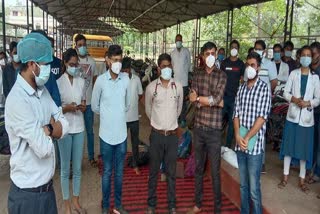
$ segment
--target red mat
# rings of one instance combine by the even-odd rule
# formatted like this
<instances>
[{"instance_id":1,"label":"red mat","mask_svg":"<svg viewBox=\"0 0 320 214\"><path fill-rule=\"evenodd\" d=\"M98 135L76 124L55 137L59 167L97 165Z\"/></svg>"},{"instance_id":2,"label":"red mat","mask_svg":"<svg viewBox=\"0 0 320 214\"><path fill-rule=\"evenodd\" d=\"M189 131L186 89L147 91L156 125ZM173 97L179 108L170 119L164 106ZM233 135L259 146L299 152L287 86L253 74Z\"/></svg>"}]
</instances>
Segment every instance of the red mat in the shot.
<instances>
[{"instance_id":1,"label":"red mat","mask_svg":"<svg viewBox=\"0 0 320 214\"><path fill-rule=\"evenodd\" d=\"M142 214L146 212L147 206L147 201L148 189L147 189L149 169L146 167L141 168L142 175L137 176L132 168L126 167L124 172L123 185L123 195L122 199L123 205L131 214ZM194 178L177 178L176 183L176 194L177 200L176 205L178 213L186 213L194 204ZM159 177L157 192L158 199L156 213L163 214L168 213L167 196L167 182L160 182L160 174ZM213 200L212 187L210 179L206 178L204 180L204 191L202 213L213 213ZM222 214L236 214L240 213L239 209L223 194L222 201ZM111 204L113 204L113 193L111 199Z\"/></svg>"}]
</instances>

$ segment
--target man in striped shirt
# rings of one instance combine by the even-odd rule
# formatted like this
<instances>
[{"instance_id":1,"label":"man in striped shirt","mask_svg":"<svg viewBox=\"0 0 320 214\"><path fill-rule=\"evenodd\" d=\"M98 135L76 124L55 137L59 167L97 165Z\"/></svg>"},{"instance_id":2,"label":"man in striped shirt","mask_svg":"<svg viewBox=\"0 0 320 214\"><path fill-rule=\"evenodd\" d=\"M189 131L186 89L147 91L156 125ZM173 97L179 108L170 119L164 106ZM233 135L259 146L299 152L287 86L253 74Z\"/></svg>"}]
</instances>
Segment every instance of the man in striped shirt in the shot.
<instances>
[{"instance_id":1,"label":"man in striped shirt","mask_svg":"<svg viewBox=\"0 0 320 214\"><path fill-rule=\"evenodd\" d=\"M258 53L253 52L248 55L246 63L247 65L246 72L248 77L248 81L241 85L238 91L235 104L234 115L234 129L235 133L237 158L239 167L240 181L241 205L241 213L250 213L250 199L253 201L252 212L256 214L262 214L262 208L260 184L260 176L262 165L262 159L264 151L264 141L266 129L266 121L270 112L271 104L271 93L268 85L259 78L258 74L261 64L261 58Z\"/></svg>"},{"instance_id":2,"label":"man in striped shirt","mask_svg":"<svg viewBox=\"0 0 320 214\"><path fill-rule=\"evenodd\" d=\"M203 176L207 155L211 166L211 174L213 183L214 201L214 213L216 214L221 213L221 192L220 177L221 139L223 116L222 118L223 98L224 92L227 80L226 74L215 66L216 62L216 56L217 48L215 44L211 42L206 42L202 48L201 55L205 65L195 73L192 84L192 89L190 95L190 101L196 104L197 108L195 114L195 127L193 131L194 137L194 146L196 166L195 177L195 206L187 214L192 214L201 212L202 199L203 193Z\"/></svg>"}]
</instances>

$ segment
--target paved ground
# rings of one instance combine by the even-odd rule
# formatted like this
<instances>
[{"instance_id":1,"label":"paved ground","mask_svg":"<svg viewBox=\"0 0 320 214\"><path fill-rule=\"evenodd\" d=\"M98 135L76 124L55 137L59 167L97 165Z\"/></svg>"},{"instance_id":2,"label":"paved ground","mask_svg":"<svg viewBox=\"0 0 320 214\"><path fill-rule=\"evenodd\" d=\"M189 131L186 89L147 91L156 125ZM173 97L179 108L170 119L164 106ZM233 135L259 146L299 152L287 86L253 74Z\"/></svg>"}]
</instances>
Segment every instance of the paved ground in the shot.
<instances>
[{"instance_id":1,"label":"paved ground","mask_svg":"<svg viewBox=\"0 0 320 214\"><path fill-rule=\"evenodd\" d=\"M297 189L298 179L298 170L293 170L290 177L288 187L284 190L279 190L276 186L282 174L282 162L279 161L277 153L267 150L267 174L262 176L263 199L269 201L276 198L276 200L280 201L283 206L283 213L298 214L320 214L320 200L316 198L316 193L320 193L320 184L310 185L311 193L307 195L301 192ZM100 177L96 168L91 168L88 163L87 154L86 149L85 151L83 166L82 186L81 193L81 204L87 209L89 214L96 214L100 213L101 187ZM8 157L0 156L0 214L6 214L7 198L8 191L10 180L9 176ZM59 176L59 172L56 171L54 179L57 200L59 211L59 213L63 213L62 199ZM142 116L141 120L140 137L142 141L148 143L148 137L150 130L145 116L143 112L141 112ZM95 120L96 145L95 150L98 155L98 149L98 120Z\"/></svg>"}]
</instances>

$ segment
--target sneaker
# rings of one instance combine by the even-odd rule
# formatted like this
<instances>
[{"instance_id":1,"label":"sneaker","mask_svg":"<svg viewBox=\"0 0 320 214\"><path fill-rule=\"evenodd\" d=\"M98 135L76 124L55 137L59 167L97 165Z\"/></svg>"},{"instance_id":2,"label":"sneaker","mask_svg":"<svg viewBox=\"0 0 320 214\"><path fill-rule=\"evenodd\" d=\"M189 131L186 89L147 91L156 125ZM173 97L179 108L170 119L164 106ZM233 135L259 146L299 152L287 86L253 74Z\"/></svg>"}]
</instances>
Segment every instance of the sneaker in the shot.
<instances>
[{"instance_id":1,"label":"sneaker","mask_svg":"<svg viewBox=\"0 0 320 214\"><path fill-rule=\"evenodd\" d=\"M115 208L113 209L113 213L116 214L128 214L128 212L121 206L122 207Z\"/></svg>"},{"instance_id":2,"label":"sneaker","mask_svg":"<svg viewBox=\"0 0 320 214\"><path fill-rule=\"evenodd\" d=\"M262 165L261 174L266 174L265 164Z\"/></svg>"}]
</instances>

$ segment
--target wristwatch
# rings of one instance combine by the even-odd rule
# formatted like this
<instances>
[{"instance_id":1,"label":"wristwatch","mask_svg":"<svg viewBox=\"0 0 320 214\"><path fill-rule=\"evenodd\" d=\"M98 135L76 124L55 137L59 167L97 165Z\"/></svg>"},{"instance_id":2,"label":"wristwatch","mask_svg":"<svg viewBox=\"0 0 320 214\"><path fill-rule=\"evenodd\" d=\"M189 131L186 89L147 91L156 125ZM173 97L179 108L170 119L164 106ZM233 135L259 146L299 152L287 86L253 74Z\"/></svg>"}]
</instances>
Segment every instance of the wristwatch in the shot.
<instances>
[{"instance_id":1,"label":"wristwatch","mask_svg":"<svg viewBox=\"0 0 320 214\"><path fill-rule=\"evenodd\" d=\"M50 123L45 126L48 128L49 132L49 135L51 138L53 130L53 127Z\"/></svg>"},{"instance_id":2,"label":"wristwatch","mask_svg":"<svg viewBox=\"0 0 320 214\"><path fill-rule=\"evenodd\" d=\"M199 95L196 99L197 102L200 102L200 97Z\"/></svg>"}]
</instances>

